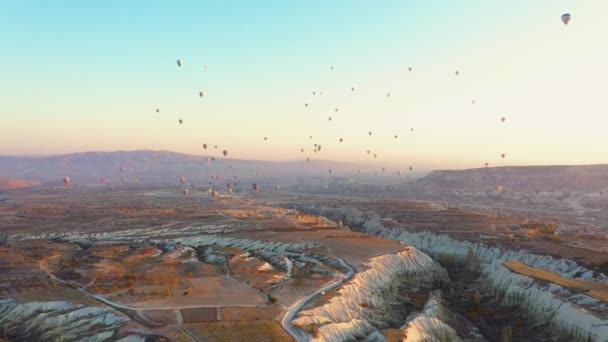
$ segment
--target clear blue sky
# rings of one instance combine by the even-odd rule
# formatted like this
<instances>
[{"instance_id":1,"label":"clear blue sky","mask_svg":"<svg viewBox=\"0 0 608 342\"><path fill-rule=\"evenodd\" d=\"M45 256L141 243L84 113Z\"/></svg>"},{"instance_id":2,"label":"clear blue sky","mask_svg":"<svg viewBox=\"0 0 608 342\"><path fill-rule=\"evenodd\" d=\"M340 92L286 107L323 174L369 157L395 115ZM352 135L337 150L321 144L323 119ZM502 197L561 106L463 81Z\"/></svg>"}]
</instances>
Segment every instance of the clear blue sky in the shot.
<instances>
[{"instance_id":1,"label":"clear blue sky","mask_svg":"<svg viewBox=\"0 0 608 342\"><path fill-rule=\"evenodd\" d=\"M234 158L293 159L311 157L369 162L364 150L371 149L383 157L373 162L392 165L477 166L488 160L492 165L608 162L604 96L606 76L608 1L509 0L501 1L398 1L79 1L0 1L0 154L46 154L88 150L161 149L200 154L203 142L228 148ZM564 11L574 14L569 27L558 20ZM324 145L323 154L312 154L313 141ZM174 63L179 57L186 62L181 69ZM324 97L313 97L311 91L324 91ZM499 124L500 116L508 116L507 125ZM206 95L202 101L197 94L202 89Z\"/></svg>"}]
</instances>

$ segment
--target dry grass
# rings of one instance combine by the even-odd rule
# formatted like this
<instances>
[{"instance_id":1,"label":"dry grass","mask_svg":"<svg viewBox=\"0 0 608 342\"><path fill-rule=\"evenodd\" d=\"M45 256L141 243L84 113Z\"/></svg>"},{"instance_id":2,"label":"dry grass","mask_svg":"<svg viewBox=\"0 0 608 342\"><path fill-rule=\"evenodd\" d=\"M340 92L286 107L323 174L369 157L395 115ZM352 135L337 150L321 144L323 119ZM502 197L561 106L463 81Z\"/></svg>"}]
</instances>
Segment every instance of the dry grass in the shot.
<instances>
[{"instance_id":1,"label":"dry grass","mask_svg":"<svg viewBox=\"0 0 608 342\"><path fill-rule=\"evenodd\" d=\"M34 289L19 293L17 297L21 302L44 301L54 301L63 300L86 305L97 306L102 305L97 301L77 290L65 287L57 287L55 288L42 288Z\"/></svg>"},{"instance_id":2,"label":"dry grass","mask_svg":"<svg viewBox=\"0 0 608 342\"><path fill-rule=\"evenodd\" d=\"M608 301L608 284L604 283L586 280L568 278L546 269L534 267L518 261L508 261L503 264L514 272L544 280L563 286L583 290L590 296L604 301Z\"/></svg>"},{"instance_id":3,"label":"dry grass","mask_svg":"<svg viewBox=\"0 0 608 342\"><path fill-rule=\"evenodd\" d=\"M282 310L278 308L266 307L224 307L217 310L221 310L222 321L226 322L235 321L260 321L273 320L281 314Z\"/></svg>"},{"instance_id":4,"label":"dry grass","mask_svg":"<svg viewBox=\"0 0 608 342\"><path fill-rule=\"evenodd\" d=\"M189 326L189 329L199 336L205 341L245 341L268 342L291 342L293 340L281 327L277 322L271 321L258 321L256 322L235 322L227 323L223 322L206 324L194 325Z\"/></svg>"}]
</instances>

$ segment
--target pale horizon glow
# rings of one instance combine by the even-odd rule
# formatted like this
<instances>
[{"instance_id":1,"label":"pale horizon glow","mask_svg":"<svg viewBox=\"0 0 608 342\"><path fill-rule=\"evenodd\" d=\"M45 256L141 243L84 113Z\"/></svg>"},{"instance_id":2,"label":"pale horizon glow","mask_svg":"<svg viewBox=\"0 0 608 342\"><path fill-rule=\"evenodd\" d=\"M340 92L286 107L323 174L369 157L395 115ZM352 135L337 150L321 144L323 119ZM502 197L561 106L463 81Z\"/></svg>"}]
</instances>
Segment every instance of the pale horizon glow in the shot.
<instances>
[{"instance_id":1,"label":"pale horizon glow","mask_svg":"<svg viewBox=\"0 0 608 342\"><path fill-rule=\"evenodd\" d=\"M208 2L177 1L162 5L139 1L88 4L76 1L53 3L38 1L4 3L0 5L0 36L4 46L0 59L0 155L36 155L96 151L152 149L204 155L203 143L229 150L231 158L270 160L324 159L402 168L455 168L510 165L591 164L608 163L608 103L605 92L608 76L607 1L469 1L466 5L447 0L421 1L354 2L347 1L294 3ZM568 26L561 24L560 15L566 12L573 14ZM312 153L314 142L324 146L319 154ZM375 160L365 152L368 148L379 157ZM178 69L175 60L183 59L186 63Z\"/></svg>"}]
</instances>

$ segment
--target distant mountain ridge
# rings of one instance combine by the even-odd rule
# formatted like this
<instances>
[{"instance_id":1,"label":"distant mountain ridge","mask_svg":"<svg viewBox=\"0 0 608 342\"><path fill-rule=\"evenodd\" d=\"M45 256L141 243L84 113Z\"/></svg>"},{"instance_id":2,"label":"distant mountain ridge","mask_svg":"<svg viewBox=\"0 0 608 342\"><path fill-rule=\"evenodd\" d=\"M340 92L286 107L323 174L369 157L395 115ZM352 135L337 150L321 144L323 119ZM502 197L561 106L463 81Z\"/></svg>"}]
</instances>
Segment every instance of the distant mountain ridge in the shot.
<instances>
[{"instance_id":1,"label":"distant mountain ridge","mask_svg":"<svg viewBox=\"0 0 608 342\"><path fill-rule=\"evenodd\" d=\"M496 189L498 185L503 186L505 190L522 192L539 191L563 191L598 192L608 187L608 164L600 164L596 165L580 165L570 166L566 165L544 166L512 166L470 169L464 170L436 170L417 180L413 185L416 190L426 192L439 192L452 190L485 191Z\"/></svg>"},{"instance_id":2,"label":"distant mountain ridge","mask_svg":"<svg viewBox=\"0 0 608 342\"><path fill-rule=\"evenodd\" d=\"M288 161L280 162L235 159L222 157L220 149L208 149L208 154L194 155L165 151L139 150L134 151L86 152L39 157L0 156L0 175L6 177L56 183L61 181L65 176L69 176L73 182L99 182L102 178L109 183L118 182L124 177L130 182L137 179L141 181L170 184L177 182L180 176L184 176L187 180L206 181L212 176L219 176L223 179L237 175L243 179L261 179L268 177L291 179L300 176L327 176L330 167L335 175L355 174L357 170L368 171L376 170L377 167L361 164L315 160Z\"/></svg>"}]
</instances>

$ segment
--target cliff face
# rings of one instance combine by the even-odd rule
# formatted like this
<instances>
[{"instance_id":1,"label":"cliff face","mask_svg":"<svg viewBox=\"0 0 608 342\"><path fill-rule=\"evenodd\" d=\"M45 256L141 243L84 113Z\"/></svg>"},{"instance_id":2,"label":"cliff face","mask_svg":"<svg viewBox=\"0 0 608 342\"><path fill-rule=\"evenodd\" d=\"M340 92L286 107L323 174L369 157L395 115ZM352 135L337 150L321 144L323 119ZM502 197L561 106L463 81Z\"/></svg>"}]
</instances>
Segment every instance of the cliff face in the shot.
<instances>
[{"instance_id":1,"label":"cliff face","mask_svg":"<svg viewBox=\"0 0 608 342\"><path fill-rule=\"evenodd\" d=\"M518 251L505 250L476 243L455 240L446 235L438 235L429 232L413 233L403 230L395 222L391 228L385 226L386 220L382 220L378 215L351 208L326 208L313 207L304 209L337 220L341 219L347 224L359 227L368 233L386 238L399 240L412 245L435 258L450 256L458 262L464 262L468 254L472 254L479 258L482 278L485 283L489 284L494 292L506 305L520 304L527 309L530 315L540 322L549 324L556 334L570 337L577 340L598 341L608 341L608 310L606 303L588 296L554 284L536 281L532 278L511 272L502 264L508 260L518 260L535 267L543 267L565 276L602 282L608 282L608 277L603 274L587 269L570 260L540 255L535 255L522 250Z\"/></svg>"},{"instance_id":2,"label":"cliff face","mask_svg":"<svg viewBox=\"0 0 608 342\"><path fill-rule=\"evenodd\" d=\"M366 338L377 332L377 328L386 323L391 312L390 307L392 303L398 302L399 293L404 284L412 284L411 288L430 286L435 282L447 280L447 272L428 256L409 245L406 250L395 254L388 254L372 258L369 263L366 271L356 274L352 280L338 291L339 295L334 297L326 304L301 312L292 323L301 328L313 325L318 327L314 341L340 341Z\"/></svg>"}]
</instances>

